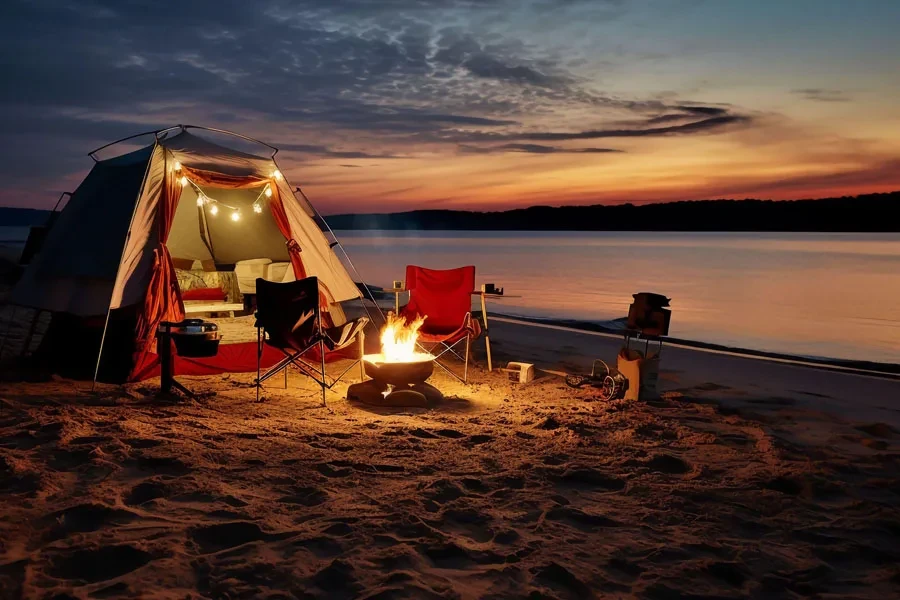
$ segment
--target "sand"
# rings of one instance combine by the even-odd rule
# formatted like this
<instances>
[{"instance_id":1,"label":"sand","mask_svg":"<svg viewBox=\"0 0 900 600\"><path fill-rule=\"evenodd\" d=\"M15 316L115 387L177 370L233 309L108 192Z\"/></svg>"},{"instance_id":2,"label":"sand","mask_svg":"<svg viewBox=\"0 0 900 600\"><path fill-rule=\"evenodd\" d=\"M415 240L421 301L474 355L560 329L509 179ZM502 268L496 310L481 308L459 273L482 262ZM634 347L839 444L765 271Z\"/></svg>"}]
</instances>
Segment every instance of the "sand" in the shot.
<instances>
[{"instance_id":1,"label":"sand","mask_svg":"<svg viewBox=\"0 0 900 600\"><path fill-rule=\"evenodd\" d=\"M662 359L660 399L603 402L589 389L573 390L552 374L525 385L510 383L499 373L476 369L469 386L438 373L430 379L448 398L430 409L376 409L344 400L345 383L328 395L332 412L319 407L319 390L295 371L286 390L277 376L257 404L250 374L181 379L193 390L210 394L193 401L156 397L156 380L123 386L91 384L52 377L38 382L0 382L0 598L649 598L893 598L900 594L900 432L897 422L900 382L666 347ZM594 358L613 358L618 340L498 322L490 327L496 361L532 360L548 370L583 371Z\"/></svg>"}]
</instances>

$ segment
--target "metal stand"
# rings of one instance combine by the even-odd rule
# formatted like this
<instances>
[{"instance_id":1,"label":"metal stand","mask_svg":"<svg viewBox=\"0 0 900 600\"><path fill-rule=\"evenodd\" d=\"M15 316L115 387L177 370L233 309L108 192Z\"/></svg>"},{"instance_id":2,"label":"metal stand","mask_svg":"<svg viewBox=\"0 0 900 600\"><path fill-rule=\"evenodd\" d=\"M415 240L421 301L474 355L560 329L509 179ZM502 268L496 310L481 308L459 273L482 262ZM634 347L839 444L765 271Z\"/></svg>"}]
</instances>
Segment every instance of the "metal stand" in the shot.
<instances>
[{"instance_id":1,"label":"metal stand","mask_svg":"<svg viewBox=\"0 0 900 600\"><path fill-rule=\"evenodd\" d=\"M172 341L171 330L173 323L169 322L162 322L157 332L158 346L157 350L160 360L160 394L172 394L172 388L177 390L187 397L193 399L197 398L196 394L174 379L172 371L173 371Z\"/></svg>"},{"instance_id":2,"label":"metal stand","mask_svg":"<svg viewBox=\"0 0 900 600\"><path fill-rule=\"evenodd\" d=\"M624 335L625 348L630 350L630 343L633 338L637 341L643 340L645 343L645 347L644 356L646 357L649 352L649 344L652 340L658 343L657 350L657 356L661 356L661 351L663 344L663 336L645 335L640 331L636 330L625 330Z\"/></svg>"}]
</instances>

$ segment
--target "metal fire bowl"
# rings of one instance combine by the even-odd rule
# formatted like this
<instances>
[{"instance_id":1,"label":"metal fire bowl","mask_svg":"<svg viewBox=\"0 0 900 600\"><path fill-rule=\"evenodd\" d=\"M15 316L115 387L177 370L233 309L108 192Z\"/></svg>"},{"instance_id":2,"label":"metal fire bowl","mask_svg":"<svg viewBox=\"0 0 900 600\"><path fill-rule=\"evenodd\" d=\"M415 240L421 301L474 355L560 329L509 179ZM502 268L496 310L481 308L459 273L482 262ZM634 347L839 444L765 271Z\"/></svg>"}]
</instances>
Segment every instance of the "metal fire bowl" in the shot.
<instances>
[{"instance_id":1,"label":"metal fire bowl","mask_svg":"<svg viewBox=\"0 0 900 600\"><path fill-rule=\"evenodd\" d=\"M426 354L417 354L416 358L421 357L421 360L400 363L392 362L383 362L383 356L379 355L364 355L364 368L367 375L376 381L396 386L402 386L423 383L432 375L434 367L434 357Z\"/></svg>"}]
</instances>

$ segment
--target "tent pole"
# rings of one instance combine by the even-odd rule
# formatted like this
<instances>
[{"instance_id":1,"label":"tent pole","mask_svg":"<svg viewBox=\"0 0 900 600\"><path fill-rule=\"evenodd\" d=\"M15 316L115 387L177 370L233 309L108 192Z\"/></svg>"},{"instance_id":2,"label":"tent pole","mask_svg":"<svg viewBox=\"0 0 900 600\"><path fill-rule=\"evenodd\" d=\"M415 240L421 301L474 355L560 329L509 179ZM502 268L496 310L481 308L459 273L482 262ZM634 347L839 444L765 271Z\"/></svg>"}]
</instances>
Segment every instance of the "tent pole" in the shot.
<instances>
[{"instance_id":1,"label":"tent pole","mask_svg":"<svg viewBox=\"0 0 900 600\"><path fill-rule=\"evenodd\" d=\"M91 389L92 393L95 389L103 350L107 333L110 318L112 301L115 290L115 285L122 263L136 213L147 179L150 167L153 162L153 158L156 149L159 143L155 141L147 164L142 182L135 200L131 218L124 239L117 270L116 277L113 282L108 304L103 331L98 352Z\"/></svg>"},{"instance_id":2,"label":"tent pole","mask_svg":"<svg viewBox=\"0 0 900 600\"><path fill-rule=\"evenodd\" d=\"M334 239L344 255L351 269L360 280L362 286L375 306L383 322L385 318L384 314L364 280L359 272L356 268L348 254L330 226L311 202L299 186L296 186L296 192L298 192L312 209L320 221L324 223L329 232ZM363 307L367 315L374 324L374 320L367 306L363 302Z\"/></svg>"}]
</instances>

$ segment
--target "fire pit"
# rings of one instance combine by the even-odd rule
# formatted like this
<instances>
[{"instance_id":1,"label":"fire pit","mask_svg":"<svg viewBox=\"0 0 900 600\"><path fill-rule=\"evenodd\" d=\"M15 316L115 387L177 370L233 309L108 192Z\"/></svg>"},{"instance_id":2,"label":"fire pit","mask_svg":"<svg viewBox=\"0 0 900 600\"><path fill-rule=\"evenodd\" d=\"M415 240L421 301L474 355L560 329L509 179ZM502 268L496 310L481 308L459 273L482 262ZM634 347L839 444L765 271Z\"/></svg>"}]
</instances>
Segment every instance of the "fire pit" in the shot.
<instances>
[{"instance_id":1,"label":"fire pit","mask_svg":"<svg viewBox=\"0 0 900 600\"><path fill-rule=\"evenodd\" d=\"M348 386L348 399L354 399L370 404L393 406L427 406L439 401L443 397L441 392L425 382L434 371L434 357L428 353L416 351L417 332L425 319L420 318L407 325L404 319L388 313L387 321L381 336L382 352L378 354L368 354L363 357L365 373L373 379Z\"/></svg>"}]
</instances>

